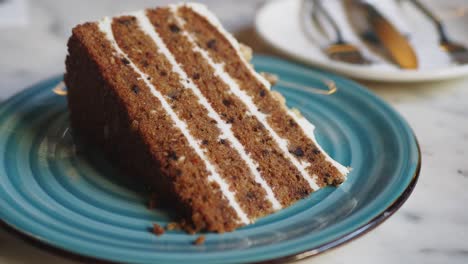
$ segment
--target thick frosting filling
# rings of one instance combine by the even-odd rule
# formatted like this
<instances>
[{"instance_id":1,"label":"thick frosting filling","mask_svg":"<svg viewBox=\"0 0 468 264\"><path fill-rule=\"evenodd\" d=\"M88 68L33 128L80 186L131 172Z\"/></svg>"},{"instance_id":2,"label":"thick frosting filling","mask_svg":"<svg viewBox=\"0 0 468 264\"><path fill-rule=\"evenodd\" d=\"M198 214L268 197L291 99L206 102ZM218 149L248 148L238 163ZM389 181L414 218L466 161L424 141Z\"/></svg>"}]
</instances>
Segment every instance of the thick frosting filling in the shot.
<instances>
[{"instance_id":1,"label":"thick frosting filling","mask_svg":"<svg viewBox=\"0 0 468 264\"><path fill-rule=\"evenodd\" d=\"M130 15L132 15L136 17L140 27L154 42L158 48L158 50L164 54L172 66L173 71L179 75L181 84L184 88L192 90L197 97L200 103L208 112L209 117L216 121L216 125L221 132L221 138L230 141L235 150L239 153L253 175L255 180L266 192L268 201L272 204L273 209L277 210L282 208L281 204L279 203L270 187L257 170L258 165L245 150L243 146L234 135L231 129L231 125L225 122L213 108L208 101L203 95L200 90L193 81L189 79L186 72L183 70L158 34L154 29L153 25L151 24L144 11L140 11ZM181 81L183 80L190 80L189 82Z\"/></svg>"},{"instance_id":2,"label":"thick frosting filling","mask_svg":"<svg viewBox=\"0 0 468 264\"><path fill-rule=\"evenodd\" d=\"M198 47L192 36L186 32L183 33L194 47L194 51L200 53L209 65L215 70L215 74L227 84L230 88L232 93L238 97L242 101L249 111L248 115L256 117L269 132L273 139L283 152L283 155L298 169L302 176L314 191L320 189L315 179L315 175L310 175L305 169L311 164L307 163L301 162L290 153L288 147L288 141L280 137L272 128L267 121L267 117L264 113L260 112L250 96L245 91L241 90L237 83L224 69L224 65L214 62L208 53L208 52Z\"/></svg>"},{"instance_id":3,"label":"thick frosting filling","mask_svg":"<svg viewBox=\"0 0 468 264\"><path fill-rule=\"evenodd\" d=\"M170 63L173 71L179 75L181 85L186 89L190 89L197 98L199 103L206 109L210 118L214 120L221 134L220 138L228 140L247 166L256 183L266 192L266 198L271 204L274 211L282 208L272 189L257 169L258 164L235 136L229 124L223 120L204 96L201 91L177 62L175 58L155 29L144 11L139 11L128 15L135 17L141 30L151 38L158 50ZM116 56L127 59L131 68L141 79L150 90L151 94L159 100L163 108L176 126L187 140L190 146L202 160L209 174L208 180L216 183L225 198L237 215L239 223L248 224L253 222L243 210L236 198L236 194L210 161L206 154L207 149L203 148L201 140L196 139L190 132L186 123L180 119L166 99L149 80L148 75L141 70L117 44L112 29L112 19L106 17L97 23L100 30L105 36L115 51ZM306 181L312 190L317 190L321 187L317 184L317 175L308 173L307 168L312 164L300 160L290 153L288 148L289 142L278 135L268 122L267 115L259 111L253 100L224 69L224 64L214 62L207 51L198 46L193 36L186 32L182 32L183 36L194 46L194 52L199 53L202 57L213 69L216 75L229 87L232 94L239 98L249 111L245 114L255 117L267 130L282 153L298 170L300 174ZM193 11L206 18L228 40L250 72L265 88L270 89L270 84L265 78L258 74L240 52L240 45L230 34L226 32L217 19L202 4L183 4L190 7ZM306 136L313 141L329 162L344 176L349 172L347 168L335 161L323 151L316 141L314 134L314 126L303 117L288 109L288 113L298 124ZM177 9L184 5L172 5L171 10L178 23L182 26L185 22L177 14Z\"/></svg>"}]
</instances>

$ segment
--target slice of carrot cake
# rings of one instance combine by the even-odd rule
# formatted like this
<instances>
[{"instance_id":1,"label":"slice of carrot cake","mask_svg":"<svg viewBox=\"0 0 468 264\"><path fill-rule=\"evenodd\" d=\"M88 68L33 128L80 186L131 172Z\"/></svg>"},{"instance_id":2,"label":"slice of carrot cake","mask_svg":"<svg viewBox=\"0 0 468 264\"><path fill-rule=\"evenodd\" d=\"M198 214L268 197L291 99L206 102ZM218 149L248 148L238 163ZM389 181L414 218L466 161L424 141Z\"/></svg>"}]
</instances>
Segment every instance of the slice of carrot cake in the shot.
<instances>
[{"instance_id":1,"label":"slice of carrot cake","mask_svg":"<svg viewBox=\"0 0 468 264\"><path fill-rule=\"evenodd\" d=\"M163 201L173 207L198 230L225 232L250 223L256 219L289 206L320 188L329 185L338 185L345 180L348 169L331 159L315 141L313 133L314 127L302 116L286 107L283 98L270 90L270 84L254 70L242 53L241 45L223 29L219 22L203 5L190 3L140 11L76 26L69 40L65 79L68 90L68 101L72 129L86 140L103 148L109 158L129 176L137 178L152 187Z\"/></svg>"}]
</instances>

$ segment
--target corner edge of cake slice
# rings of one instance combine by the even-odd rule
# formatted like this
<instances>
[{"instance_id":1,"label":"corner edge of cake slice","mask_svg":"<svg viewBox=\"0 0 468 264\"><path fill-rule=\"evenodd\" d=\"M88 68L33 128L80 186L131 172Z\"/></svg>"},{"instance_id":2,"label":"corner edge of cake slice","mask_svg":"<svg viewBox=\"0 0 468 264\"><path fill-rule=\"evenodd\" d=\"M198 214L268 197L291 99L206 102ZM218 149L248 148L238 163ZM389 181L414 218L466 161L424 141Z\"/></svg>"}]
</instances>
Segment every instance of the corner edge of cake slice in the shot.
<instances>
[{"instance_id":1,"label":"corner edge of cake slice","mask_svg":"<svg viewBox=\"0 0 468 264\"><path fill-rule=\"evenodd\" d=\"M251 52L224 29L216 17L201 4L188 3L139 11L76 26L69 40L65 79L67 85L71 127L84 141L101 147L108 158L128 176L154 190L161 202L174 208L187 223L196 230L224 232L252 223L257 219L289 206L327 185L338 185L344 181L349 170L329 157L316 142L313 132L315 127L298 112L287 108L282 96L270 90L270 83L250 65Z\"/></svg>"}]
</instances>

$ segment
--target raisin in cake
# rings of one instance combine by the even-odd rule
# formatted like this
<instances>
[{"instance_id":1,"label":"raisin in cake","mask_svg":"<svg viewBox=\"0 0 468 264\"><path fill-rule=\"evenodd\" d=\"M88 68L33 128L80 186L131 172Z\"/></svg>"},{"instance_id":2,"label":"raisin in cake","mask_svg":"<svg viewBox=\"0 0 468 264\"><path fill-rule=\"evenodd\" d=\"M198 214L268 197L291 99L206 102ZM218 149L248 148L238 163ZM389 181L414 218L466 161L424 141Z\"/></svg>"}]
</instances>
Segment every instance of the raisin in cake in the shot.
<instances>
[{"instance_id":1,"label":"raisin in cake","mask_svg":"<svg viewBox=\"0 0 468 264\"><path fill-rule=\"evenodd\" d=\"M241 45L223 29L218 20L201 4L182 4L145 10L76 26L68 43L65 80L68 90L68 101L72 129L87 141L102 147L108 157L128 175L142 181L154 188L163 201L173 207L198 230L225 232L250 223L256 219L289 206L320 188L329 185L337 185L344 182L348 169L331 159L315 141L313 133L314 127L298 113L287 108L282 97L270 90L270 83L253 69L243 54Z\"/></svg>"}]
</instances>

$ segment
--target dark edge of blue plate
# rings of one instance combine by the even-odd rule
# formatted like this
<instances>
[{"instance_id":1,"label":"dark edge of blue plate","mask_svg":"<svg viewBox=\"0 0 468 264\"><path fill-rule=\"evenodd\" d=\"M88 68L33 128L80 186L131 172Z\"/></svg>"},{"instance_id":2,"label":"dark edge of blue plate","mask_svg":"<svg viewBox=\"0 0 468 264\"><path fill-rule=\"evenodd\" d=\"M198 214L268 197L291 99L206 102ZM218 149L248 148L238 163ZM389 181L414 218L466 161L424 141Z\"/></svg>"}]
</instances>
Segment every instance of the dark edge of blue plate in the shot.
<instances>
[{"instance_id":1,"label":"dark edge of blue plate","mask_svg":"<svg viewBox=\"0 0 468 264\"><path fill-rule=\"evenodd\" d=\"M407 200L413 191L419 178L422 161L421 160L421 152L419 143L413 131L412 132L417 148L418 154L418 164L410 182L402 193L390 205L371 220L352 231L334 240L312 248L293 254L276 258L264 260L256 263L282 263L290 261L296 261L312 257L346 244L358 238L371 231L393 215ZM14 226L9 224L0 218L0 227L8 233L16 237L32 246L48 252L54 255L85 263L121 263L119 262L106 260L94 257L79 254L75 252L69 251L50 244L36 237L32 234L19 229ZM25 91L32 87L37 85L37 83L23 90ZM51 79L47 79L38 83L49 81Z\"/></svg>"}]
</instances>

